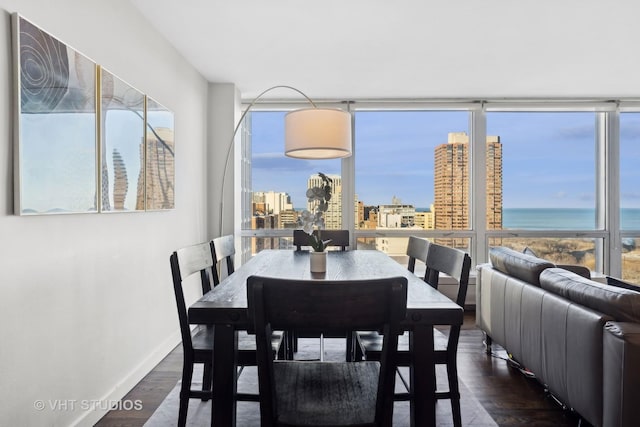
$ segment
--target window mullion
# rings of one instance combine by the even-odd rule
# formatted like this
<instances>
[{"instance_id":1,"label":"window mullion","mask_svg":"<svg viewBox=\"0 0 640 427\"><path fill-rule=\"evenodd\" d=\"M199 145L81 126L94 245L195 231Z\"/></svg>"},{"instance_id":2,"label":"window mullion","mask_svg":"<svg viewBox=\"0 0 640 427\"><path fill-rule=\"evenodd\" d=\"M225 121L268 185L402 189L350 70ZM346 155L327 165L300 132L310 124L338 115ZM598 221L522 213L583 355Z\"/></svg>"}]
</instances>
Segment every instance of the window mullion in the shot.
<instances>
[{"instance_id":1,"label":"window mullion","mask_svg":"<svg viewBox=\"0 0 640 427\"><path fill-rule=\"evenodd\" d=\"M606 253L604 258L608 263L602 267L604 271L615 277L622 277L622 263L621 258L622 246L620 232L620 126L620 113L618 109L616 112L607 114L605 138L600 144L605 168L602 179L604 179L608 195L604 198L609 202L604 204L606 211L606 228L609 233L608 245L605 249Z\"/></svg>"}]
</instances>

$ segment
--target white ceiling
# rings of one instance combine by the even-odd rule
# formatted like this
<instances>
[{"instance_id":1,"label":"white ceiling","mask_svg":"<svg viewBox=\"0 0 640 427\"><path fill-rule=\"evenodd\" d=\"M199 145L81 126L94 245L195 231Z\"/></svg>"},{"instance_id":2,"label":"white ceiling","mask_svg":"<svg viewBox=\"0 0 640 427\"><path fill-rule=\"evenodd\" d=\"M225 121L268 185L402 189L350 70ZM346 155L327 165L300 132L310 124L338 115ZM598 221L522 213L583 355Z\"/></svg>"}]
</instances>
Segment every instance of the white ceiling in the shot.
<instances>
[{"instance_id":1,"label":"white ceiling","mask_svg":"<svg viewBox=\"0 0 640 427\"><path fill-rule=\"evenodd\" d=\"M292 85L315 99L483 98L592 97L640 97L640 62L638 53L640 4L637 0L539 0L533 1L499 0L130 0L209 82L234 82L247 100L269 87L278 84ZM296 98L290 94L273 91L272 98Z\"/></svg>"}]
</instances>

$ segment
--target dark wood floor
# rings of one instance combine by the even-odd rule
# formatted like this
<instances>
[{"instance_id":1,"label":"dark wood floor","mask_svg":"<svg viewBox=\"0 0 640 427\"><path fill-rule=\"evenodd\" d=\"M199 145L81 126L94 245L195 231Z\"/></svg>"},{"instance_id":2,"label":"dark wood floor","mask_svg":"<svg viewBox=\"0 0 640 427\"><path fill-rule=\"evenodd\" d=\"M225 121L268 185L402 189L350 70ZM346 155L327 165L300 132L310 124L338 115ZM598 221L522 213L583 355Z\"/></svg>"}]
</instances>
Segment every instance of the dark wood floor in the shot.
<instances>
[{"instance_id":1,"label":"dark wood floor","mask_svg":"<svg viewBox=\"0 0 640 427\"><path fill-rule=\"evenodd\" d=\"M573 414L564 410L550 397L546 395L542 386L533 379L528 378L507 363L505 352L495 347L493 356L486 355L482 340L482 334L475 326L475 313L467 311L458 351L459 376L464 383L499 426L510 427L520 426L539 427L578 426L579 419ZM131 427L142 426L164 399L180 378L182 362L182 351L179 345L122 400L142 401L142 410L119 411L115 410L108 413L96 426L103 427ZM583 421L582 427L589 425Z\"/></svg>"}]
</instances>

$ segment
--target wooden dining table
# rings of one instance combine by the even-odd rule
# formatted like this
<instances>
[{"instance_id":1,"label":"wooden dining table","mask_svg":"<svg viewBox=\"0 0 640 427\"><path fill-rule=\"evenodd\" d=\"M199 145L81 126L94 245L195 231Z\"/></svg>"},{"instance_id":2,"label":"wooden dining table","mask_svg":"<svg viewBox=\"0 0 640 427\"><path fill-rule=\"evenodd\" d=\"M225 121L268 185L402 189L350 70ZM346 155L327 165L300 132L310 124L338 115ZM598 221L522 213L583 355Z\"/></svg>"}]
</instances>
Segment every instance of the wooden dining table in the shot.
<instances>
[{"instance_id":1,"label":"wooden dining table","mask_svg":"<svg viewBox=\"0 0 640 427\"><path fill-rule=\"evenodd\" d=\"M311 273L309 266L309 252L290 250L263 250L253 257L201 298L189 307L188 316L190 324L209 324L214 326L213 373L213 391L211 425L217 427L235 425L237 381L236 372L237 331L250 329L248 317L246 284L248 276L257 275L290 279L318 280L319 284L324 280L361 280L397 276L408 277L407 311L402 326L409 334L412 363L410 370L410 381L414 397L410 405L411 426L435 426L436 383L433 359L433 325L458 325L463 323L463 309L444 295L424 282L386 254L375 250L330 251L327 257L326 273Z\"/></svg>"}]
</instances>

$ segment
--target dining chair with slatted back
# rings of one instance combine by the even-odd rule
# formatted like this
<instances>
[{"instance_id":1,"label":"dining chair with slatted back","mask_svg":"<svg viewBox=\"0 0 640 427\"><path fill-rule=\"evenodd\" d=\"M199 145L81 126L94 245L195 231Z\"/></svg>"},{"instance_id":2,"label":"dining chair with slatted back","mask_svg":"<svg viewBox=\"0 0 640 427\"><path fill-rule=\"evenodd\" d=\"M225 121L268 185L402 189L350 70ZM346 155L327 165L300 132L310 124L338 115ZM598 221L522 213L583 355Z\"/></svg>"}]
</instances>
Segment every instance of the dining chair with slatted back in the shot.
<instances>
[{"instance_id":1,"label":"dining chair with slatted back","mask_svg":"<svg viewBox=\"0 0 640 427\"><path fill-rule=\"evenodd\" d=\"M427 256L429 248L430 241L426 239L414 236L410 236L408 242L406 253L409 257L407 266L409 271L413 273L415 272L416 261L420 261L424 264L426 264ZM425 271L426 274L426 268Z\"/></svg>"},{"instance_id":2,"label":"dining chair with slatted back","mask_svg":"<svg viewBox=\"0 0 640 427\"><path fill-rule=\"evenodd\" d=\"M320 231L322 240L332 240L328 243L327 247L338 247L344 251L350 245L349 238L349 230L341 230L327 229ZM296 229L293 233L293 244L299 252L304 247L309 247L309 235L304 230ZM316 235L319 233L317 229L312 232Z\"/></svg>"},{"instance_id":3,"label":"dining chair with slatted back","mask_svg":"<svg viewBox=\"0 0 640 427\"><path fill-rule=\"evenodd\" d=\"M187 308L183 288L185 281L199 273L202 288L205 293L211 289L211 279L215 264L211 249L211 241L182 248L172 253L170 257L170 262L182 340L183 354L183 366L179 408L178 425L184 426L187 418L188 402L190 398L199 398L203 400L210 400L212 391L212 366L214 335L212 325L198 325L192 330L188 321ZM255 337L244 331L238 331L238 340L237 363L240 368L238 375L242 372L242 366L257 366ZM193 370L196 363L204 365L202 384L202 390L192 390L192 383ZM273 334L271 343L273 353L283 355L282 334ZM247 393L237 393L236 400L256 401L258 395Z\"/></svg>"},{"instance_id":4,"label":"dining chair with slatted back","mask_svg":"<svg viewBox=\"0 0 640 427\"><path fill-rule=\"evenodd\" d=\"M211 397L211 382L212 374L211 369L213 342L213 328L203 325L199 325L192 331L188 322L187 311L183 288L183 283L185 279L196 274L200 275L203 292L211 288L209 278L214 264L211 254L209 242L181 248L170 255L170 262L182 340L183 356L182 382L180 391L178 425L185 426L187 416L189 398L200 398L208 401ZM193 371L195 363L202 363L204 367L202 390L192 390L191 386Z\"/></svg>"},{"instance_id":5,"label":"dining chair with slatted back","mask_svg":"<svg viewBox=\"0 0 640 427\"><path fill-rule=\"evenodd\" d=\"M469 255L463 251L434 243L430 243L426 260L425 285L438 289L441 274L450 276L458 285L456 303L464 308L471 262ZM434 360L436 364L445 364L447 369L447 376L449 387L449 392L436 391L436 399L451 399L454 426L461 426L459 387L457 377L457 349L460 332L460 325L450 327L448 337L438 329L434 328ZM366 360L379 360L381 353L380 337L371 333L357 333L358 349L363 352ZM412 363L412 357L410 351L408 333L399 337L398 346L398 366L410 367ZM411 400L410 384L400 375L407 392L399 392L394 395L396 400Z\"/></svg>"},{"instance_id":6,"label":"dining chair with slatted back","mask_svg":"<svg viewBox=\"0 0 640 427\"><path fill-rule=\"evenodd\" d=\"M458 286L458 290L455 302L464 309L471 265L471 259L468 254L461 250L437 244L431 244L427 258L427 268L426 277L428 282L437 289L442 273L454 279ZM460 397L457 370L457 351L461 325L451 325L449 329L448 337L439 330L434 328L434 339L435 345L434 363L446 366L449 391L436 391L436 399L450 399L454 426L458 427L462 426L460 404Z\"/></svg>"},{"instance_id":7,"label":"dining chair with slatted back","mask_svg":"<svg viewBox=\"0 0 640 427\"><path fill-rule=\"evenodd\" d=\"M215 238L211 241L211 247L212 255L216 264L216 268L213 269L213 286L218 285L223 278L234 273L235 270L234 265L235 245L233 235L226 235ZM222 275L223 268L226 268L226 275Z\"/></svg>"},{"instance_id":8,"label":"dining chair with slatted back","mask_svg":"<svg viewBox=\"0 0 640 427\"><path fill-rule=\"evenodd\" d=\"M395 350L401 322L406 316L407 278L396 277L363 281L333 281L291 280L268 277L250 276L247 281L248 316L255 328L258 356L258 378L260 401L261 426L391 426L393 410L393 393L395 381ZM382 330L384 334L381 362L364 361L360 362L276 361L268 350L269 338L273 329L291 329L316 331L326 329L338 330Z\"/></svg>"},{"instance_id":9,"label":"dining chair with slatted back","mask_svg":"<svg viewBox=\"0 0 640 427\"><path fill-rule=\"evenodd\" d=\"M374 331L361 331L356 333L358 336L350 343L352 347L351 354L353 360L362 360L366 352L379 352L381 348L382 336ZM416 261L421 262L425 267L425 272L422 279L426 281L426 264L430 241L426 239L413 236L409 236L406 252L408 259L407 267L410 272L415 273ZM400 340L408 340L407 331Z\"/></svg>"},{"instance_id":10,"label":"dining chair with slatted back","mask_svg":"<svg viewBox=\"0 0 640 427\"><path fill-rule=\"evenodd\" d=\"M343 252L350 245L349 238L349 230L343 230L328 229L320 231L322 240L330 240L327 247L339 247ZM295 332L289 331L286 336L288 353L287 358L292 360L294 352L297 352L299 338L311 338L315 336L303 335ZM304 230L296 229L293 233L293 243L297 251L301 251L303 247L309 247L309 236ZM346 355L347 360L351 360L354 358L353 353L356 349L353 334L346 335L346 346L347 350ZM338 336L332 335L327 335L326 338L339 338ZM317 235L319 231L315 229L312 234ZM322 337L319 337L322 343ZM323 347L321 346L321 352Z\"/></svg>"}]
</instances>

